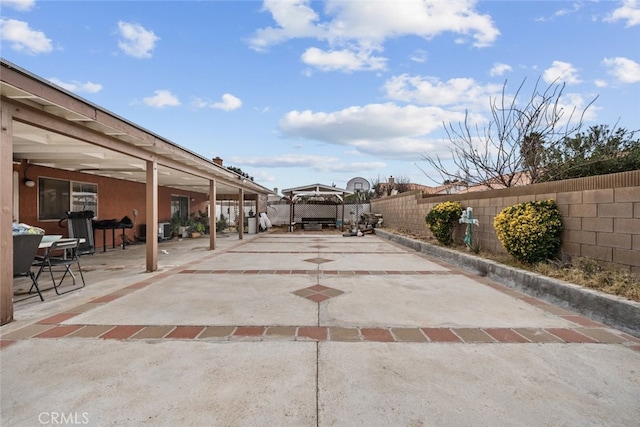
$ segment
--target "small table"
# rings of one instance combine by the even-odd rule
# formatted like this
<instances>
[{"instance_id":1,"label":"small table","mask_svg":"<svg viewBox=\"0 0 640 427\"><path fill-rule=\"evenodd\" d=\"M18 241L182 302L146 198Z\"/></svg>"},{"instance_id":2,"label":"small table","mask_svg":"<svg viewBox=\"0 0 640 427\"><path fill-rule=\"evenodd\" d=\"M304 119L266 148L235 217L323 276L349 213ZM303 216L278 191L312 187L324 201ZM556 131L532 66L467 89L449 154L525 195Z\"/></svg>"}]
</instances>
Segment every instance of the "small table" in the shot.
<instances>
[{"instance_id":1,"label":"small table","mask_svg":"<svg viewBox=\"0 0 640 427\"><path fill-rule=\"evenodd\" d=\"M75 240L74 238L61 238L59 239L51 240L47 240L41 241L41 242L38 247L40 249L45 249L51 247L54 241L63 242ZM83 238L80 238L80 243L83 243L87 240Z\"/></svg>"}]
</instances>

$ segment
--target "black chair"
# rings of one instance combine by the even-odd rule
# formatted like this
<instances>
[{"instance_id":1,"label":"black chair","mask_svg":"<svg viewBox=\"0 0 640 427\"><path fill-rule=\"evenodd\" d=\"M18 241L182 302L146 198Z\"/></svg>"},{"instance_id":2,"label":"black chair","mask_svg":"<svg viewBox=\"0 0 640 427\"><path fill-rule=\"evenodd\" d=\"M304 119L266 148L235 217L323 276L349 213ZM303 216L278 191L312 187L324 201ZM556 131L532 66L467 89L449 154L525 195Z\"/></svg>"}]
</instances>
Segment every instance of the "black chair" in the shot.
<instances>
[{"instance_id":1,"label":"black chair","mask_svg":"<svg viewBox=\"0 0 640 427\"><path fill-rule=\"evenodd\" d=\"M53 283L56 294L60 295L81 289L85 286L85 282L79 260L79 252L80 239L61 239L53 242L42 257L36 257L35 266L40 266L36 277L36 281L39 277L44 269L48 269ZM74 288L60 293L59 289L68 273L71 276ZM75 264L82 280L82 286L76 288L76 278L71 268ZM56 272L63 271L64 273L57 284L53 273L55 268Z\"/></svg>"},{"instance_id":2,"label":"black chair","mask_svg":"<svg viewBox=\"0 0 640 427\"><path fill-rule=\"evenodd\" d=\"M39 245L44 235L36 234L26 234L22 235L13 235L13 277L31 277L32 284L28 292L30 296L17 300L13 302L19 302L37 296L44 302L44 299L38 286L37 280L36 276L31 269L33 263L36 257ZM31 295L31 291L35 288L37 294Z\"/></svg>"}]
</instances>

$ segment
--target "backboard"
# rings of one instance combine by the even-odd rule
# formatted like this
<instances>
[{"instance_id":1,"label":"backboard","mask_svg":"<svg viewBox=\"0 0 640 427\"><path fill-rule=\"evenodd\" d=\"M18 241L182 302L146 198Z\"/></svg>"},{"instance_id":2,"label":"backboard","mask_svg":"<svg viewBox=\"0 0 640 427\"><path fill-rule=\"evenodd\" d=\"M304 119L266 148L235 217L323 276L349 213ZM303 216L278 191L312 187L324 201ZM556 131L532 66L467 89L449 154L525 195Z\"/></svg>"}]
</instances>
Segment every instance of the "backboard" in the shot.
<instances>
[{"instance_id":1,"label":"backboard","mask_svg":"<svg viewBox=\"0 0 640 427\"><path fill-rule=\"evenodd\" d=\"M351 179L347 182L346 190L356 193L370 191L370 183L365 179L361 177L355 177Z\"/></svg>"}]
</instances>

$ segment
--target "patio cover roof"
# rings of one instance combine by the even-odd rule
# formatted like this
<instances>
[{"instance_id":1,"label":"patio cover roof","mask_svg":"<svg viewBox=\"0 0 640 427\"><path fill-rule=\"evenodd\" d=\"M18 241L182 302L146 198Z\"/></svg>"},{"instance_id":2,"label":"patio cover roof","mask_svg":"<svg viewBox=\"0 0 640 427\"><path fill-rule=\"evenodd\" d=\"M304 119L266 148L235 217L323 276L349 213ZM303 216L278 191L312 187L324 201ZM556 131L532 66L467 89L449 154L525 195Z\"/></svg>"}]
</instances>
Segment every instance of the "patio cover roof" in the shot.
<instances>
[{"instance_id":1,"label":"patio cover roof","mask_svg":"<svg viewBox=\"0 0 640 427\"><path fill-rule=\"evenodd\" d=\"M32 164L138 182L145 182L146 160L155 159L158 165L158 185L189 191L209 193L209 180L216 180L218 199L230 194L236 195L241 188L247 194L268 194L272 191L166 139L73 94L6 61L1 59L0 88L2 104L14 106L12 128L14 161L27 160Z\"/></svg>"}]
</instances>

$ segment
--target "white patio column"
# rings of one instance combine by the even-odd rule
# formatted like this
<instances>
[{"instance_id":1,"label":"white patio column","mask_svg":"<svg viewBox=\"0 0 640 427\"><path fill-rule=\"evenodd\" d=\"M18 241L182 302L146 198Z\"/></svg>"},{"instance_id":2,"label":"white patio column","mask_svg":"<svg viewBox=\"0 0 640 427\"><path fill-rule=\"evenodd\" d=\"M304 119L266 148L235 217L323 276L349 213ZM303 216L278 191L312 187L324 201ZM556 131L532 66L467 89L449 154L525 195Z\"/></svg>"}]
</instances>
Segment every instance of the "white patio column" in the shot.
<instances>
[{"instance_id":1,"label":"white patio column","mask_svg":"<svg viewBox=\"0 0 640 427\"><path fill-rule=\"evenodd\" d=\"M1 137L0 142L0 326L13 321L13 239L11 229L13 210L13 168L12 164L13 154L13 141L12 112L5 106L0 106Z\"/></svg>"},{"instance_id":2,"label":"white patio column","mask_svg":"<svg viewBox=\"0 0 640 427\"><path fill-rule=\"evenodd\" d=\"M152 272L158 270L158 165L156 160L146 161L146 272Z\"/></svg>"}]
</instances>

